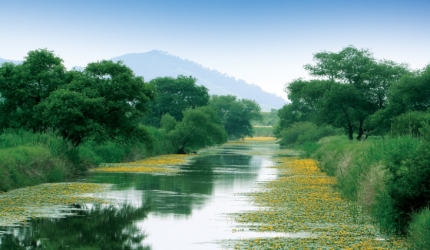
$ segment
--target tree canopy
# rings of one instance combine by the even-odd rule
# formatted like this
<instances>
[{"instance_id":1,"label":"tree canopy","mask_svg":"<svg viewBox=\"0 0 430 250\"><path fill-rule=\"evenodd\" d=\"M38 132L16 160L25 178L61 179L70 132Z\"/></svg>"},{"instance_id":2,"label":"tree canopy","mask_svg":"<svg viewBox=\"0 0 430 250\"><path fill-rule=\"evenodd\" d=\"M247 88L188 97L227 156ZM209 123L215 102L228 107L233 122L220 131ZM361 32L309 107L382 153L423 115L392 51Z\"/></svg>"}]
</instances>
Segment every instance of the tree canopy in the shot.
<instances>
[{"instance_id":1,"label":"tree canopy","mask_svg":"<svg viewBox=\"0 0 430 250\"><path fill-rule=\"evenodd\" d=\"M196 78L179 75L177 78L169 77L159 77L150 81L150 85L155 89L156 93L155 99L150 104L150 113L144 121L145 124L159 127L161 118L163 115L168 114L174 117L178 121L182 120L183 116L183 111L189 108L194 108L208 105L209 98L208 89L205 87L196 85Z\"/></svg>"},{"instance_id":2,"label":"tree canopy","mask_svg":"<svg viewBox=\"0 0 430 250\"><path fill-rule=\"evenodd\" d=\"M261 120L261 109L259 105L254 101L246 99L239 99L238 101L236 97L231 95L221 96L215 95L211 97L209 104L211 107L215 109L225 127L226 132L231 139L235 139L242 138L253 135L253 128L251 122L253 120Z\"/></svg>"},{"instance_id":3,"label":"tree canopy","mask_svg":"<svg viewBox=\"0 0 430 250\"><path fill-rule=\"evenodd\" d=\"M1 95L4 99L0 105L0 109L2 114L1 124L1 128L26 128L35 130L40 128L40 114L35 113L35 107L47 98L52 92L66 83L65 80L66 71L62 59L56 56L52 52L45 49L30 51L22 64L16 65L12 63L4 63L0 68L0 91Z\"/></svg>"},{"instance_id":4,"label":"tree canopy","mask_svg":"<svg viewBox=\"0 0 430 250\"><path fill-rule=\"evenodd\" d=\"M187 153L192 152L200 148L224 143L227 139L227 135L224 129L224 127L217 113L211 107L200 107L193 109L188 109L183 112L183 119L175 125L174 129L170 130L168 135L171 139L172 143L177 149L178 153Z\"/></svg>"},{"instance_id":5,"label":"tree canopy","mask_svg":"<svg viewBox=\"0 0 430 250\"><path fill-rule=\"evenodd\" d=\"M279 111L280 120L275 132L279 136L281 131L295 122L308 121L321 125L326 124L345 129L349 139L353 140L353 132L357 133L356 139L360 140L365 132L371 130L371 126L365 127L368 123L369 117L379 110L386 108L388 104L388 95L390 87L409 73L407 65L399 64L386 60L376 60L370 51L349 46L337 53L324 51L314 54L315 64L308 64L304 66L310 75L320 79L306 80L298 79L286 85L285 89L292 103Z\"/></svg>"},{"instance_id":6,"label":"tree canopy","mask_svg":"<svg viewBox=\"0 0 430 250\"><path fill-rule=\"evenodd\" d=\"M29 52L24 62L20 65L4 64L0 68L0 93L4 99L0 106L2 113L0 121L2 128L26 128L36 131L53 130L76 146L86 140L107 141L149 140L148 135L140 125L140 121L147 110L147 106L154 96L154 91L148 84L144 83L143 78L135 76L133 72L121 62L103 61L88 64L84 71L66 71L60 58L56 57L52 52L45 49Z\"/></svg>"}]
</instances>

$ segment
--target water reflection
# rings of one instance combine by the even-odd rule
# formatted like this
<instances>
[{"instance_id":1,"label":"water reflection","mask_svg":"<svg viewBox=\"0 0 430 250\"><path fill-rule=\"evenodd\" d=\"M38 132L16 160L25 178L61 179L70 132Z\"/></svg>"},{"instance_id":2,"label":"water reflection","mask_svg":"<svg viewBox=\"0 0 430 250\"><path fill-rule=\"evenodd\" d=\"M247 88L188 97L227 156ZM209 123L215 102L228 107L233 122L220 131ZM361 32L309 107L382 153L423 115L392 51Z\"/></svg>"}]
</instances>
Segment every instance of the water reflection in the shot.
<instances>
[{"instance_id":1,"label":"water reflection","mask_svg":"<svg viewBox=\"0 0 430 250\"><path fill-rule=\"evenodd\" d=\"M168 214L182 215L187 216L191 214L193 210L199 209L204 205L214 192L214 186L216 182L219 185L234 185L235 180L237 181L246 182L255 178L258 173L254 168L259 168L259 164L253 162L253 157L249 155L231 154L225 154L229 150L224 150L214 155L207 155L195 158L192 164L181 166L182 173L178 175L155 175L124 173L94 173L87 181L99 183L109 183L116 184L110 194L103 194L109 198L115 197L122 199L129 197L128 202L135 202L136 198L130 194L130 190L137 194L140 191L147 194L149 191L151 198L151 212L159 215Z\"/></svg>"},{"instance_id":2,"label":"water reflection","mask_svg":"<svg viewBox=\"0 0 430 250\"><path fill-rule=\"evenodd\" d=\"M32 220L27 227L11 228L3 228L4 233L0 238L0 249L3 250L22 250L44 249L48 250L67 249L87 249L85 250L100 249L143 250L151 249L149 246L142 246L141 242L145 237L144 232L135 225L134 221L146 219L148 212L148 206L142 206L138 208L125 204L121 206L95 206L76 211L76 216L58 219L45 219L41 218Z\"/></svg>"},{"instance_id":3,"label":"water reflection","mask_svg":"<svg viewBox=\"0 0 430 250\"><path fill-rule=\"evenodd\" d=\"M28 227L6 228L7 234L0 235L0 250L7 249L161 249L219 249L219 242L226 239L238 239L243 236L237 233L233 234L232 230L235 226L226 214L255 209L250 203L247 196L242 194L250 191L257 186L257 182L276 178L276 170L269 168L273 163L270 156L279 147L275 144L247 145L228 145L214 149L194 158L188 165L181 166L181 174L173 175L159 175L128 173L93 173L80 182L112 183L112 189L98 195L102 198L114 199L124 206L111 206L106 208L94 207L86 211L79 211L77 216L60 219L34 219Z\"/></svg>"}]
</instances>

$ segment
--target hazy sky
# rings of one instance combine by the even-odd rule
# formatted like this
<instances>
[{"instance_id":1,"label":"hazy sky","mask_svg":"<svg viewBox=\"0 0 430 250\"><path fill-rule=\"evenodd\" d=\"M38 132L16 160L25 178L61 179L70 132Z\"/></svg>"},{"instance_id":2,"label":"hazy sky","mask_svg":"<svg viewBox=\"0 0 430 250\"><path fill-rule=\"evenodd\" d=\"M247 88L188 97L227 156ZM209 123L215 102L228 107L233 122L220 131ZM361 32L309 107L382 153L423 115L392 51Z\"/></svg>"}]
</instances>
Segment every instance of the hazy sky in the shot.
<instances>
[{"instance_id":1,"label":"hazy sky","mask_svg":"<svg viewBox=\"0 0 430 250\"><path fill-rule=\"evenodd\" d=\"M422 68L430 62L430 1L398 1L394 0L378 1L349 0L339 1L318 0L310 1L233 0L211 1L207 0L171 1L154 0L142 1L121 0L116 1L74 0L55 1L29 0L0 0L0 58L22 60L28 51L40 48L47 48L62 58L67 67L84 66L89 62L115 57L128 53L140 53L156 49L199 63L207 67L260 86L265 90L286 97L283 89L285 84L298 77L307 77L302 65L312 62L312 54L323 50L337 52L349 45L370 49L378 59L387 59L407 63L414 69Z\"/></svg>"}]
</instances>

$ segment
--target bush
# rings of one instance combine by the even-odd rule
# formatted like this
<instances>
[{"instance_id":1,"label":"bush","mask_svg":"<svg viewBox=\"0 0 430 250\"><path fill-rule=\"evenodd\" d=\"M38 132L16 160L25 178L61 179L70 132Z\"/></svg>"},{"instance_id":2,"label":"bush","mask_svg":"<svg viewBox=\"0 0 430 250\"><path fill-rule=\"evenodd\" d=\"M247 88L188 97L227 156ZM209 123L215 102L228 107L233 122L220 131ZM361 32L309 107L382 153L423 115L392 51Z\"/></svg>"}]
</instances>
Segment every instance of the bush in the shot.
<instances>
[{"instance_id":1,"label":"bush","mask_svg":"<svg viewBox=\"0 0 430 250\"><path fill-rule=\"evenodd\" d=\"M306 142L316 142L320 139L324 137L339 134L339 132L331 126L318 126L313 123L309 122L297 122L287 128L283 129L280 135L281 137L280 144L286 146L291 146L298 145L302 144Z\"/></svg>"},{"instance_id":2,"label":"bush","mask_svg":"<svg viewBox=\"0 0 430 250\"><path fill-rule=\"evenodd\" d=\"M412 249L427 249L430 245L430 212L429 208L425 208L420 212L412 216L412 220L409 227L409 235L408 240Z\"/></svg>"},{"instance_id":3,"label":"bush","mask_svg":"<svg viewBox=\"0 0 430 250\"><path fill-rule=\"evenodd\" d=\"M430 141L426 139L419 144L416 153L412 154L411 157L405 158L397 165L391 168L390 169L393 176L388 185L388 193L392 201L393 228L396 233L405 234L408 226L411 220L411 216L414 212L419 211L424 208L430 206Z\"/></svg>"},{"instance_id":4,"label":"bush","mask_svg":"<svg viewBox=\"0 0 430 250\"><path fill-rule=\"evenodd\" d=\"M274 137L273 128L272 126L253 126L253 130L254 132L253 137Z\"/></svg>"},{"instance_id":5,"label":"bush","mask_svg":"<svg viewBox=\"0 0 430 250\"><path fill-rule=\"evenodd\" d=\"M2 177L0 180L0 191L6 191L15 188L47 182L53 182L63 180L68 174L66 166L62 161L52 155L48 148L41 146L19 146L0 150L0 157L2 160L0 163L0 172Z\"/></svg>"},{"instance_id":6,"label":"bush","mask_svg":"<svg viewBox=\"0 0 430 250\"><path fill-rule=\"evenodd\" d=\"M415 111L411 112L404 113L392 119L391 133L395 136L399 136L406 135L418 137L421 136L420 130L424 123L430 123L430 113L424 112Z\"/></svg>"}]
</instances>

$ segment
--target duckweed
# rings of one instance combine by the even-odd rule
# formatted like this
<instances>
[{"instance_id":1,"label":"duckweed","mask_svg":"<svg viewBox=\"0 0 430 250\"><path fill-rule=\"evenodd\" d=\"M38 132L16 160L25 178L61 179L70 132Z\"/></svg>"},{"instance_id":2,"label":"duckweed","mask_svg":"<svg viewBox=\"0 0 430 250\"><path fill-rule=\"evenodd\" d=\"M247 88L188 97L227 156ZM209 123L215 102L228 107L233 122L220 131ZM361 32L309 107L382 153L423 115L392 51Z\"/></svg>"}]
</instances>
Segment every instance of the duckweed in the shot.
<instances>
[{"instance_id":1,"label":"duckweed","mask_svg":"<svg viewBox=\"0 0 430 250\"><path fill-rule=\"evenodd\" d=\"M190 156L186 155L173 154L169 155L165 155L154 157L149 158L142 160L133 162L113 164L106 164L92 170L92 171L97 172L119 172L142 173L157 173L170 174L179 172L179 169L174 165L183 164L188 160Z\"/></svg>"},{"instance_id":2,"label":"duckweed","mask_svg":"<svg viewBox=\"0 0 430 250\"><path fill-rule=\"evenodd\" d=\"M389 239L379 238L377 229L367 222L367 218L362 214L353 214L349 203L342 199L339 193L334 190L335 179L320 171L315 161L310 159L299 159L284 157L280 157L275 160L279 163L276 167L280 176L277 180L264 184L263 191L251 193L251 197L260 208L260 210L235 214L233 216L240 224L243 230L249 229L264 232L305 233L303 237L284 237L249 239L245 239L235 243L234 249L407 249L407 243L402 239L395 238Z\"/></svg>"},{"instance_id":3,"label":"duckweed","mask_svg":"<svg viewBox=\"0 0 430 250\"><path fill-rule=\"evenodd\" d=\"M73 208L69 205L78 204L110 204L109 200L89 196L85 194L101 192L107 189L109 185L105 184L79 183L56 183L52 184L45 184L12 190L6 193L0 194L0 226L10 226L20 224L26 224L26 221L31 218L42 217L48 218L49 217L58 218L73 214Z\"/></svg>"}]
</instances>

